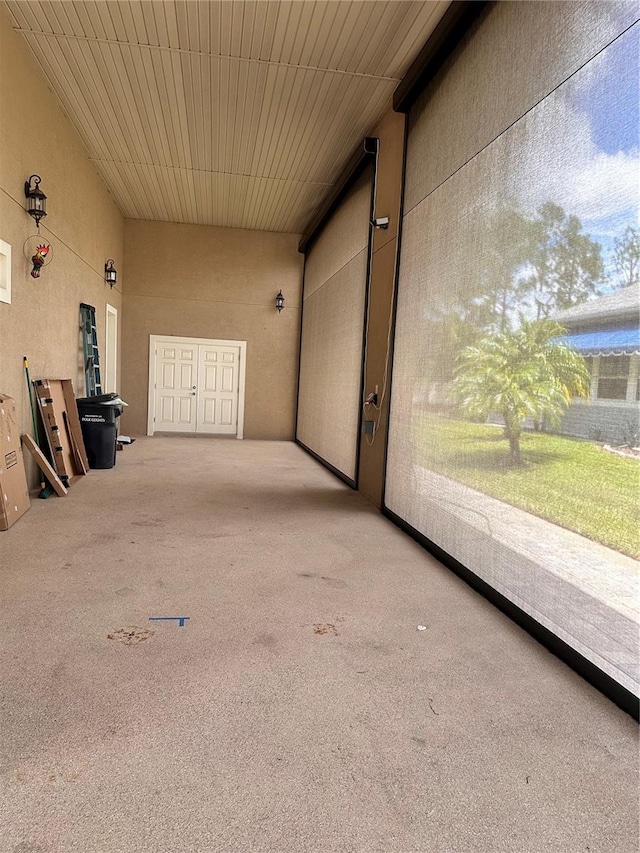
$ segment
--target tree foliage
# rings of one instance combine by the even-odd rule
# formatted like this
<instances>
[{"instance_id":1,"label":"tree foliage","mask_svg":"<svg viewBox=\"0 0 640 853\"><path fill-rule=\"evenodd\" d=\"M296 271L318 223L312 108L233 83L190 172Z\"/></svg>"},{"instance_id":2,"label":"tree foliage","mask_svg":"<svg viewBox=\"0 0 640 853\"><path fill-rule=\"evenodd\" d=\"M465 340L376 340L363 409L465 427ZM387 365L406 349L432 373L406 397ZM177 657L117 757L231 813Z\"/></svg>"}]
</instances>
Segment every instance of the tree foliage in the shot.
<instances>
[{"instance_id":1,"label":"tree foliage","mask_svg":"<svg viewBox=\"0 0 640 853\"><path fill-rule=\"evenodd\" d=\"M584 359L572 350L554 341L565 331L555 322L546 319L538 321L523 321L516 331L504 331L485 337L476 344L465 348L458 357L453 392L464 413L472 417L485 419L492 413L499 413L504 421L505 438L509 441L512 462L520 463L520 438L525 420L529 418L556 426L574 396L588 397L589 375Z\"/></svg>"},{"instance_id":2,"label":"tree foliage","mask_svg":"<svg viewBox=\"0 0 640 853\"><path fill-rule=\"evenodd\" d=\"M621 281L620 286L625 287L640 284L640 231L628 225L622 235L614 240L614 262Z\"/></svg>"},{"instance_id":3,"label":"tree foliage","mask_svg":"<svg viewBox=\"0 0 640 853\"><path fill-rule=\"evenodd\" d=\"M510 327L512 319L520 307L520 289L517 282L517 272L529 262L534 242L532 232L533 222L515 207L504 207L496 213L487 226L482 287L483 297L479 302L483 328L495 331L504 331Z\"/></svg>"},{"instance_id":4,"label":"tree foliage","mask_svg":"<svg viewBox=\"0 0 640 853\"><path fill-rule=\"evenodd\" d=\"M536 319L541 319L549 316L557 311L569 308L581 303L597 293L604 277L604 268L600 244L583 232L580 220L572 215L567 215L561 206L548 202L540 207L535 219L530 221L528 262L526 272L520 277L517 287L522 299L530 302Z\"/></svg>"}]
</instances>

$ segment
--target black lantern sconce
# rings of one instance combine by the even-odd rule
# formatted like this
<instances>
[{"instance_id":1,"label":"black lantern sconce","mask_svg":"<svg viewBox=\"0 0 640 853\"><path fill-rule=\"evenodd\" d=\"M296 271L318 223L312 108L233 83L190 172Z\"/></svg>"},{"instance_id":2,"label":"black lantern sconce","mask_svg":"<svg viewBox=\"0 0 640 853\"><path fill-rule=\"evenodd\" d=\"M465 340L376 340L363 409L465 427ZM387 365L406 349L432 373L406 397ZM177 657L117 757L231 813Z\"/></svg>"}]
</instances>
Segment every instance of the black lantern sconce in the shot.
<instances>
[{"instance_id":1,"label":"black lantern sconce","mask_svg":"<svg viewBox=\"0 0 640 853\"><path fill-rule=\"evenodd\" d=\"M276 308L280 314L284 307L284 302L285 300L281 290L280 290L276 297Z\"/></svg>"},{"instance_id":2,"label":"black lantern sconce","mask_svg":"<svg viewBox=\"0 0 640 853\"><path fill-rule=\"evenodd\" d=\"M31 175L28 181L25 182L25 194L27 201L27 211L35 220L37 228L39 229L40 220L47 215L46 208L46 196L40 188L41 178L37 175ZM34 185L32 186L32 180Z\"/></svg>"},{"instance_id":3,"label":"black lantern sconce","mask_svg":"<svg viewBox=\"0 0 640 853\"><path fill-rule=\"evenodd\" d=\"M112 289L117 282L117 271L114 267L114 263L113 259L108 259L105 264L105 281L109 284Z\"/></svg>"}]
</instances>

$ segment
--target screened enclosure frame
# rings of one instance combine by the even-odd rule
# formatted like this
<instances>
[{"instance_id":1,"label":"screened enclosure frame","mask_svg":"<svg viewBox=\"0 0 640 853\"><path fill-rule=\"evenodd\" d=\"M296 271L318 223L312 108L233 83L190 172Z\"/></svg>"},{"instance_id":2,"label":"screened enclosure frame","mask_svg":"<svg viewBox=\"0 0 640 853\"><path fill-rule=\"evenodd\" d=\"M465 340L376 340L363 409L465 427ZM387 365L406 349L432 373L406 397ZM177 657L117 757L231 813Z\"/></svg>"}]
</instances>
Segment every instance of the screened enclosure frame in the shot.
<instances>
[{"instance_id":1,"label":"screened enclosure frame","mask_svg":"<svg viewBox=\"0 0 640 853\"><path fill-rule=\"evenodd\" d=\"M354 490L358 489L362 436L363 411L362 407L365 385L367 338L373 248L374 216L377 184L379 141L378 137L365 137L338 179L333 191L316 214L299 243L298 249L305 257L303 268L299 347L298 352L298 378L296 398L296 423L295 442L310 455L342 481ZM305 288L308 254L332 215L367 168L371 168L371 186L368 219L366 266L362 310L362 323L363 327L360 354L357 423L355 441L355 476L351 477L306 444L298 437L303 348L303 338L305 303Z\"/></svg>"},{"instance_id":2,"label":"screened enclosure frame","mask_svg":"<svg viewBox=\"0 0 640 853\"><path fill-rule=\"evenodd\" d=\"M398 244L394 277L391 346L389 364L388 430L385 439L382 491L382 513L441 562L571 668L631 716L638 720L640 702L636 695L483 579L391 509L387 503L387 482L389 462L390 433L394 386L394 363L396 354L399 286L402 260L402 246L404 226L407 159L410 123L407 119L405 126L404 149L402 177L402 191L398 229ZM397 90L394 99L394 110L408 114L415 101L442 68L453 52L473 31L474 26L492 4L468 2L457 2L452 4L437 28L433 39L424 49Z\"/></svg>"}]
</instances>

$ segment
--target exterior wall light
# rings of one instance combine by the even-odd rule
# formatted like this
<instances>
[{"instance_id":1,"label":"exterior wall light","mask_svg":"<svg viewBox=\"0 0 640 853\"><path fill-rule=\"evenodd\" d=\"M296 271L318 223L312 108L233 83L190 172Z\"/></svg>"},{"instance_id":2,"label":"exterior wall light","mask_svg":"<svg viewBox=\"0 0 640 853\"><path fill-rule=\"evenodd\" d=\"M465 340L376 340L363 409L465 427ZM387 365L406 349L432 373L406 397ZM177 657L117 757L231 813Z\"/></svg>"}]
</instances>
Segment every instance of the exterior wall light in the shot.
<instances>
[{"instance_id":1,"label":"exterior wall light","mask_svg":"<svg viewBox=\"0 0 640 853\"><path fill-rule=\"evenodd\" d=\"M280 290L276 297L276 308L280 314L284 307L284 302L285 300L281 290Z\"/></svg>"},{"instance_id":2,"label":"exterior wall light","mask_svg":"<svg viewBox=\"0 0 640 853\"><path fill-rule=\"evenodd\" d=\"M114 263L113 259L108 259L105 264L105 281L109 284L112 289L117 282L117 271L114 267Z\"/></svg>"},{"instance_id":3,"label":"exterior wall light","mask_svg":"<svg viewBox=\"0 0 640 853\"><path fill-rule=\"evenodd\" d=\"M46 196L40 188L41 178L37 175L31 175L29 179L25 183L25 194L27 201L27 211L34 219L39 230L40 220L47 215L46 208Z\"/></svg>"}]
</instances>

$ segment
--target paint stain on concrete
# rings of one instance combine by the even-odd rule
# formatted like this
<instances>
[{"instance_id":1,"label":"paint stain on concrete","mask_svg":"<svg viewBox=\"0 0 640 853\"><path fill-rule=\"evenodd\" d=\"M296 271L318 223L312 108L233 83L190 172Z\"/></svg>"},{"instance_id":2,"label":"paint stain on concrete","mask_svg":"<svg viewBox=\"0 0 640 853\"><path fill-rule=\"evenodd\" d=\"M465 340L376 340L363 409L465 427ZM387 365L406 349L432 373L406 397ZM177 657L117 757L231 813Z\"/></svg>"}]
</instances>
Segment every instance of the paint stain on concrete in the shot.
<instances>
[{"instance_id":1,"label":"paint stain on concrete","mask_svg":"<svg viewBox=\"0 0 640 853\"><path fill-rule=\"evenodd\" d=\"M48 777L48 782L76 782L78 779L78 774L74 773L50 773Z\"/></svg>"},{"instance_id":2,"label":"paint stain on concrete","mask_svg":"<svg viewBox=\"0 0 640 853\"><path fill-rule=\"evenodd\" d=\"M335 636L339 636L338 632L334 624L330 623L318 623L313 625L314 633L318 635L325 635L327 634Z\"/></svg>"},{"instance_id":3,"label":"paint stain on concrete","mask_svg":"<svg viewBox=\"0 0 640 853\"><path fill-rule=\"evenodd\" d=\"M135 626L131 626L114 631L112 634L107 635L108 639L121 642L126 645L134 645L145 641L151 637L155 632L151 630Z\"/></svg>"}]
</instances>

